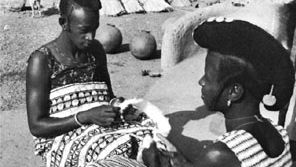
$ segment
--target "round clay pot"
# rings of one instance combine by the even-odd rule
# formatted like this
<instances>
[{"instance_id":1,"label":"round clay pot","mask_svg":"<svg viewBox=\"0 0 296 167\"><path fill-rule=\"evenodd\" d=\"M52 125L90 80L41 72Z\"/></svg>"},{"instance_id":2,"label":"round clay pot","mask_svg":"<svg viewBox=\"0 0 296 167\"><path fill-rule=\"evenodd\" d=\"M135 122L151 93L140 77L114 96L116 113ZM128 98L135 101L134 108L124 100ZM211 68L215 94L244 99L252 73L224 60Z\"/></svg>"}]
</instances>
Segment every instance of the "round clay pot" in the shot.
<instances>
[{"instance_id":1,"label":"round clay pot","mask_svg":"<svg viewBox=\"0 0 296 167\"><path fill-rule=\"evenodd\" d=\"M138 59L143 60L145 60L153 58L156 52L157 44L156 46L156 41L153 35L151 35L149 31L145 31L143 30L138 34L131 40L130 47L131 54Z\"/></svg>"},{"instance_id":2,"label":"round clay pot","mask_svg":"<svg viewBox=\"0 0 296 167\"><path fill-rule=\"evenodd\" d=\"M120 47L122 43L122 35L120 30L114 25L110 24L107 24L100 27L99 28L97 34L97 38L103 46L104 49L106 53L115 53Z\"/></svg>"}]
</instances>

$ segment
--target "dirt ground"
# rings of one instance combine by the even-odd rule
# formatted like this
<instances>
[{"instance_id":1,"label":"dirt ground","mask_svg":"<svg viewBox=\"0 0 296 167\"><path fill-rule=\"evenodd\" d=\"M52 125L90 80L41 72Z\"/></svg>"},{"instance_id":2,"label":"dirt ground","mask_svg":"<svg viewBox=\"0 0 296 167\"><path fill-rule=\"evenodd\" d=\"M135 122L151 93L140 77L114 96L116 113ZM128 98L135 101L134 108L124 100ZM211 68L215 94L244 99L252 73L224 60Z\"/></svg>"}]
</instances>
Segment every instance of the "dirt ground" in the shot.
<instances>
[{"instance_id":1,"label":"dirt ground","mask_svg":"<svg viewBox=\"0 0 296 167\"><path fill-rule=\"evenodd\" d=\"M53 11L44 17L30 18L30 10L15 13L1 10L0 11L0 105L0 166L12 167L21 166L29 167L36 166L41 166L41 160L33 155L33 145L31 136L29 132L26 120L25 101L25 80L26 62L31 52L46 43L54 39L60 33L61 29L58 24L58 14ZM161 29L162 23L168 18L181 16L187 11L193 10L191 8L185 8L166 13L132 14L118 17L113 17L101 16L101 25L109 23L113 24L121 30L123 37L123 43L119 53L107 55L109 72L111 77L114 92L116 95L128 98L137 97L143 97L148 90L159 78L141 77L141 70L149 70L157 72L160 71L160 59L158 58L151 60L142 61L135 58L131 55L128 49L128 44L134 35L140 30L148 30L156 37L158 52L156 53L160 56L161 41L163 33Z\"/></svg>"}]
</instances>

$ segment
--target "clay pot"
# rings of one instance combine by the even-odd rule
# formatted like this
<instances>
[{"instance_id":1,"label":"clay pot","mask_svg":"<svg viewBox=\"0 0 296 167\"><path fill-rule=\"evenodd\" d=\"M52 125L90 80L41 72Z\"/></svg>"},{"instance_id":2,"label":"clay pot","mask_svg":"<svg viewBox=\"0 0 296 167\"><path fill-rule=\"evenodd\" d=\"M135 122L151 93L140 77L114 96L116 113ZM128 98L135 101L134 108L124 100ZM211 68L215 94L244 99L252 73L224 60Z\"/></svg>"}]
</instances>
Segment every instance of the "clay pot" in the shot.
<instances>
[{"instance_id":1,"label":"clay pot","mask_svg":"<svg viewBox=\"0 0 296 167\"><path fill-rule=\"evenodd\" d=\"M157 46L156 43L156 41L153 35L151 35L149 31L145 31L143 30L131 40L130 47L131 54L138 59L143 60L151 59L155 55Z\"/></svg>"},{"instance_id":2,"label":"clay pot","mask_svg":"<svg viewBox=\"0 0 296 167\"><path fill-rule=\"evenodd\" d=\"M104 49L106 53L115 53L120 47L122 43L122 35L120 30L114 25L110 24L107 24L100 27L99 28L97 34L97 38L103 46Z\"/></svg>"}]
</instances>

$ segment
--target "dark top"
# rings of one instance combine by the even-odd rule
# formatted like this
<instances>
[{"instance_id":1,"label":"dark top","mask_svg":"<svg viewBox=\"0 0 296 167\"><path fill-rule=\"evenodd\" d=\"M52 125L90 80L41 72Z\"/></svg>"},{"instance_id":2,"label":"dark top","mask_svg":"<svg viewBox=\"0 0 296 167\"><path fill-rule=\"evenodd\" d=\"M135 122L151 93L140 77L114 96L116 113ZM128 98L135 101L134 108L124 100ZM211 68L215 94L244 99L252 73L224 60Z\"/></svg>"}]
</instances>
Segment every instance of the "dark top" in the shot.
<instances>
[{"instance_id":1,"label":"dark top","mask_svg":"<svg viewBox=\"0 0 296 167\"><path fill-rule=\"evenodd\" d=\"M95 57L91 54L87 53L83 53L81 54L86 54L88 60L84 63L73 67L61 64L57 59L53 56L48 48L43 46L37 50L48 56L49 63L48 66L50 70L51 88L52 89L69 84L87 82L94 81L95 70L96 68Z\"/></svg>"},{"instance_id":2,"label":"dark top","mask_svg":"<svg viewBox=\"0 0 296 167\"><path fill-rule=\"evenodd\" d=\"M45 55L48 59L48 66L50 73L51 90L58 87L70 84L76 83L93 82L91 81L105 82L108 87L110 95L110 99L114 97L111 85L108 71L107 67L106 56L102 48L99 46L97 41L95 41L92 49L88 52L82 52L78 54L82 54L84 58L83 63L75 64L75 66L71 66L65 65L59 62L56 57L52 54L49 48L50 44L43 46L36 50L35 52L40 52ZM105 55L97 55L99 54L103 54Z\"/></svg>"}]
</instances>

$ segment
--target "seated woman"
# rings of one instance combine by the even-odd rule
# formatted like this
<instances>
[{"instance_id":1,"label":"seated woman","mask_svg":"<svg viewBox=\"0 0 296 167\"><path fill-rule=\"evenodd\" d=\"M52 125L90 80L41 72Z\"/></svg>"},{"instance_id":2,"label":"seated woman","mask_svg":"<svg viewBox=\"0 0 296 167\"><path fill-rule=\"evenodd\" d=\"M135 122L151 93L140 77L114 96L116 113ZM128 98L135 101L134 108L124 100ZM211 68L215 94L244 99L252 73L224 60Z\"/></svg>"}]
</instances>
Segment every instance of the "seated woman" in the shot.
<instances>
[{"instance_id":1,"label":"seated woman","mask_svg":"<svg viewBox=\"0 0 296 167\"><path fill-rule=\"evenodd\" d=\"M46 159L46 166L56 167L69 166L73 167L82 166L93 161L115 155L132 156L132 149L130 136L127 134L134 133L139 136L151 133L151 127L149 123L146 124L141 122L142 116L136 117L130 116L129 120L138 120L135 124L123 123L119 113L119 109L109 104L110 99L114 98L107 68L106 56L101 44L95 38L96 31L99 26L99 11L101 5L99 0L60 0L60 11L61 15L59 22L63 30L56 39L42 46L32 53L28 61L26 84L26 97L28 121L30 130L35 138L35 153Z\"/></svg>"},{"instance_id":2,"label":"seated woman","mask_svg":"<svg viewBox=\"0 0 296 167\"><path fill-rule=\"evenodd\" d=\"M211 18L201 24L194 30L193 37L197 44L208 49L205 65L205 73L199 82L202 88L202 98L205 104L210 110L222 112L225 116L227 133L221 136L212 144L203 149L200 157L196 157L196 161L190 163L181 153L168 153L158 150L154 144L143 151L143 159L145 164L150 167L161 166L190 166L201 167L205 166L209 167L249 167L253 166L268 167L288 167L292 165L289 141L286 130L280 126L274 125L268 120L261 116L259 110L259 105L262 101L268 110L279 110L288 103L293 91L294 79L295 73L288 54L281 44L269 34L262 29L248 22L219 17L217 18Z\"/></svg>"}]
</instances>

